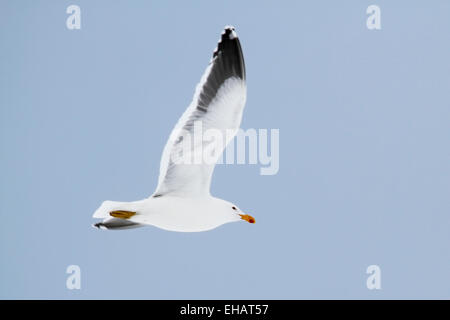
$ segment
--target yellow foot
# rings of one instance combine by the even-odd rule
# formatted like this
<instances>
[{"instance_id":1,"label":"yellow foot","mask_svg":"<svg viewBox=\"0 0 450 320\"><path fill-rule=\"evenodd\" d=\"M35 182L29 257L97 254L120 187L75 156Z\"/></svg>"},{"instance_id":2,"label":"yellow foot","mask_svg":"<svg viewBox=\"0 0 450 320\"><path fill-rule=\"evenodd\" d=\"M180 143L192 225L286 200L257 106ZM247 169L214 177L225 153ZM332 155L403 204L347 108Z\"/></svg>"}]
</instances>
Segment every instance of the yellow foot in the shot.
<instances>
[{"instance_id":1,"label":"yellow foot","mask_svg":"<svg viewBox=\"0 0 450 320\"><path fill-rule=\"evenodd\" d=\"M110 215L117 218L125 219L128 219L136 214L136 212L127 211L123 210L118 210L116 211L112 211L111 210Z\"/></svg>"}]
</instances>

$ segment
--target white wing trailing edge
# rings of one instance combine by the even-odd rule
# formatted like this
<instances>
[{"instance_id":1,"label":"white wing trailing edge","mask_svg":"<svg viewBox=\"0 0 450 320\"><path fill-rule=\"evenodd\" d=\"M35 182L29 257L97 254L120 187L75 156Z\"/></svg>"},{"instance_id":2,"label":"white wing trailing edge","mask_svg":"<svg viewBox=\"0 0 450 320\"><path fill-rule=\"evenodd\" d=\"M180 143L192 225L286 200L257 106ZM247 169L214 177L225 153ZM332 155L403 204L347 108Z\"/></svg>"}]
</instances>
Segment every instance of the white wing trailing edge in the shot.
<instances>
[{"instance_id":1,"label":"white wing trailing edge","mask_svg":"<svg viewBox=\"0 0 450 320\"><path fill-rule=\"evenodd\" d=\"M152 197L158 197L166 194L186 196L208 196L210 192L210 183L215 164L229 141L233 138L240 126L246 99L245 66L240 42L233 27L226 27L223 33L209 65L196 88L193 100L176 125L164 149L161 161L158 186ZM188 155L202 154L205 149L215 148L215 161L210 162L190 163L175 161L180 154ZM214 141L206 141L201 137L195 136L194 129L197 122L201 122L203 132L209 129L215 129L221 132L225 140L216 145ZM191 147L186 151L186 133L194 139L187 145Z\"/></svg>"}]
</instances>

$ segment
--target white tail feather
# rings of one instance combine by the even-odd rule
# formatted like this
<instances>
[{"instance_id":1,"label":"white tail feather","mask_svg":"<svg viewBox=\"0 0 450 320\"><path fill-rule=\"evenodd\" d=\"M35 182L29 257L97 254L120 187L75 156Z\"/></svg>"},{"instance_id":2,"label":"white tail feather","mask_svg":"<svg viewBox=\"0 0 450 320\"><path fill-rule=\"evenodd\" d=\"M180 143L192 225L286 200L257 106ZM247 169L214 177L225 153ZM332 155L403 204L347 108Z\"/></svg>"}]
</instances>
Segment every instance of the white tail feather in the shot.
<instances>
[{"instance_id":1,"label":"white tail feather","mask_svg":"<svg viewBox=\"0 0 450 320\"><path fill-rule=\"evenodd\" d=\"M104 201L98 209L94 212L93 217L96 218L106 218L110 217L110 212L116 210L120 209L120 208L124 203L125 202L109 201Z\"/></svg>"}]
</instances>

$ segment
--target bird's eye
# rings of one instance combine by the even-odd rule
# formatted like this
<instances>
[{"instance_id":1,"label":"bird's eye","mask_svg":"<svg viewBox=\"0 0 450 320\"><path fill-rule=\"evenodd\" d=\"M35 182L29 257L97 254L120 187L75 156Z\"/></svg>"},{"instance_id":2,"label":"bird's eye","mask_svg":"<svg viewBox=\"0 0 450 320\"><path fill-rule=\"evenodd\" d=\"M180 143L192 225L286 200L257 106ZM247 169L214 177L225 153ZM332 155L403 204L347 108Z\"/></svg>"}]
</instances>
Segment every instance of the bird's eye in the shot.
<instances>
[{"instance_id":1,"label":"bird's eye","mask_svg":"<svg viewBox=\"0 0 450 320\"><path fill-rule=\"evenodd\" d=\"M233 210L237 210L237 209L234 205L232 208Z\"/></svg>"}]
</instances>

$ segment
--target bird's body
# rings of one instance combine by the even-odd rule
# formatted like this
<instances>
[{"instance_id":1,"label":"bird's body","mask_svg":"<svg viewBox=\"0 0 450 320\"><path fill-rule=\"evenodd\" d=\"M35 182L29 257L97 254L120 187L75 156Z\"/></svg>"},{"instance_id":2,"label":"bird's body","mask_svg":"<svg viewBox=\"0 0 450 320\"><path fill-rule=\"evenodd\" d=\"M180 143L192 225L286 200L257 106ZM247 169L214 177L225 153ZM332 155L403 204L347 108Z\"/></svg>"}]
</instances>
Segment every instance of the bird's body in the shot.
<instances>
[{"instance_id":1,"label":"bird's body","mask_svg":"<svg viewBox=\"0 0 450 320\"><path fill-rule=\"evenodd\" d=\"M92 217L104 219L96 227L108 229L122 229L150 225L171 231L188 232L195 232L211 230L225 223L244 220L254 224L254 219L229 202L210 195L210 184L215 164L229 141L233 138L239 128L246 99L245 67L239 40L233 27L226 27L211 61L196 89L193 100L174 128L164 149L161 161L159 182L156 191L147 199L131 202L104 201ZM212 139L196 134L196 127L200 123L203 130L214 130L216 138ZM223 141L216 137L223 137Z\"/></svg>"},{"instance_id":2,"label":"bird's body","mask_svg":"<svg viewBox=\"0 0 450 320\"><path fill-rule=\"evenodd\" d=\"M229 222L238 221L242 218L239 215L230 213L228 209L234 205L222 200L211 196L194 198L192 197L166 196L162 197L151 198L133 202L122 202L105 201L98 210L98 215L94 214L94 218L104 218L108 219L98 226L108 228L108 220L114 222L117 218L109 216L111 212L117 212L124 211L134 213L129 219L118 219L138 224L127 225L122 228L146 225L151 225L168 231L193 232L207 231ZM103 214L107 212L108 216Z\"/></svg>"}]
</instances>

